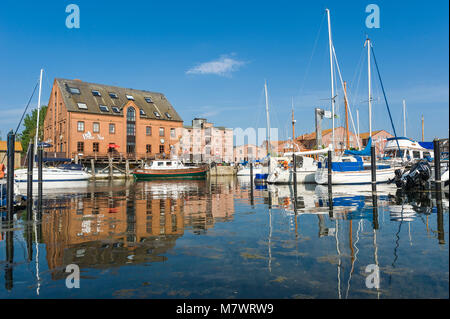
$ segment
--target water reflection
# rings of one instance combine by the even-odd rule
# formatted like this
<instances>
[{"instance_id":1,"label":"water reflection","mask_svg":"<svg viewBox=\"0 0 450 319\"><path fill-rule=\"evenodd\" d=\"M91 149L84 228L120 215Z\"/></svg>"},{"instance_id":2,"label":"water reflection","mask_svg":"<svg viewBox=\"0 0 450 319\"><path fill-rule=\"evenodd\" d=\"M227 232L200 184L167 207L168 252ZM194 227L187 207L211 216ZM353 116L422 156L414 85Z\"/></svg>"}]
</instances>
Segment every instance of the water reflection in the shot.
<instances>
[{"instance_id":1,"label":"water reflection","mask_svg":"<svg viewBox=\"0 0 450 319\"><path fill-rule=\"evenodd\" d=\"M2 297L117 297L199 297L234 298L387 298L410 297L448 297L448 197L440 198L431 192L401 194L394 187L379 185L375 194L369 187L334 186L330 193L327 187L313 185L253 186L245 180L229 178L215 178L207 181L122 181L89 183L83 190L48 194L42 201L42 211L29 210L15 214L12 228L3 220L0 260L4 270ZM93 287L75 291L65 288L65 266L76 263L82 271L83 287ZM381 288L372 290L365 286L365 266L375 264L381 268ZM412 282L418 282L420 289L408 289Z\"/></svg>"}]
</instances>

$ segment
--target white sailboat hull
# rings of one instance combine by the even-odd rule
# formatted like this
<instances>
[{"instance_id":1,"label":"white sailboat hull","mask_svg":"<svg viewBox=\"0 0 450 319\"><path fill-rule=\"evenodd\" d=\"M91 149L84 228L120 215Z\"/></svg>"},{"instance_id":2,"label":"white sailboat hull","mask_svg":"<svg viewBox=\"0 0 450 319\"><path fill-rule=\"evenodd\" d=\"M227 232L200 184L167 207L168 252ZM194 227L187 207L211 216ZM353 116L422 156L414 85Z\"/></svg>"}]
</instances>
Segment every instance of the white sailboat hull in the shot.
<instances>
[{"instance_id":1,"label":"white sailboat hull","mask_svg":"<svg viewBox=\"0 0 450 319\"><path fill-rule=\"evenodd\" d=\"M245 167L245 168L240 169L237 173L237 176L250 176L250 168ZM260 168L253 168L253 176L257 175L255 174L260 174L262 173L262 169Z\"/></svg>"},{"instance_id":2,"label":"white sailboat hull","mask_svg":"<svg viewBox=\"0 0 450 319\"><path fill-rule=\"evenodd\" d=\"M371 184L371 169L366 170L356 171L346 171L340 172L336 171L332 171L332 185L347 184ZM376 179L377 183L384 183L388 182L388 180L393 178L395 174L395 168L387 168L385 169L380 169L376 171ZM328 184L328 168L318 168L315 174L315 180L317 184Z\"/></svg>"},{"instance_id":3,"label":"white sailboat hull","mask_svg":"<svg viewBox=\"0 0 450 319\"><path fill-rule=\"evenodd\" d=\"M92 176L86 172L82 170L71 170L56 168L42 168L42 174L43 184L53 183L57 182L66 182L66 187L71 187L69 182L78 181L82 181L87 180ZM14 181L20 186L27 183L27 169L22 169L15 171ZM37 169L33 169L33 183L38 183L38 173ZM63 183L58 184L63 185Z\"/></svg>"},{"instance_id":4,"label":"white sailboat hull","mask_svg":"<svg viewBox=\"0 0 450 319\"><path fill-rule=\"evenodd\" d=\"M267 177L267 182L273 184L290 184L294 183L293 169L283 169L277 168ZM297 170L296 176L297 184L307 184L311 183L316 184L315 177L315 170L307 170L309 171L301 170Z\"/></svg>"}]
</instances>

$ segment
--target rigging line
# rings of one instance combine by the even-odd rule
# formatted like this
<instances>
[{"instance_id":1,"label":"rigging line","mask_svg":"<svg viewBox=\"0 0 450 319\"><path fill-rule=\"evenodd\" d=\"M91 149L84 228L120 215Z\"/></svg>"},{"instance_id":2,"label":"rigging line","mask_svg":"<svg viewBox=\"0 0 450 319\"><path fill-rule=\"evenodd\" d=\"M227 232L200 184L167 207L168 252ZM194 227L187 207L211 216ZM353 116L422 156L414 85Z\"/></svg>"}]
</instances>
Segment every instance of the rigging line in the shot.
<instances>
[{"instance_id":1,"label":"rigging line","mask_svg":"<svg viewBox=\"0 0 450 319\"><path fill-rule=\"evenodd\" d=\"M303 79L302 82L298 96L302 96L301 95L303 92L306 79L309 73L310 68L312 61L314 55L316 50L318 41L321 31L322 27L324 23L323 23L325 19L326 14L324 11L322 18L319 28L318 32L317 32L311 55L305 71L305 74Z\"/></svg>"},{"instance_id":2,"label":"rigging line","mask_svg":"<svg viewBox=\"0 0 450 319\"><path fill-rule=\"evenodd\" d=\"M358 148L360 148L359 138L357 135L355 126L352 114L347 92L346 93L344 89L344 93L346 100L347 98L347 105L351 121L353 127L354 133L356 137ZM337 68L341 84L342 88L343 86L343 81L336 55L335 50L333 45L332 49L334 55Z\"/></svg>"},{"instance_id":3,"label":"rigging line","mask_svg":"<svg viewBox=\"0 0 450 319\"><path fill-rule=\"evenodd\" d=\"M15 134L17 134L17 132L27 111L27 110L37 88L39 83L39 80L36 84L30 97L23 113L18 125L15 131Z\"/></svg>"},{"instance_id":4,"label":"rigging line","mask_svg":"<svg viewBox=\"0 0 450 319\"><path fill-rule=\"evenodd\" d=\"M399 152L401 152L397 136L395 128L387 99L385 92L383 83L381 77L380 73L376 59L373 47L373 45L371 45L371 49L375 64L378 76L383 94L385 102L389 116L394 133ZM403 157L401 157L401 160L403 164Z\"/></svg>"}]
</instances>

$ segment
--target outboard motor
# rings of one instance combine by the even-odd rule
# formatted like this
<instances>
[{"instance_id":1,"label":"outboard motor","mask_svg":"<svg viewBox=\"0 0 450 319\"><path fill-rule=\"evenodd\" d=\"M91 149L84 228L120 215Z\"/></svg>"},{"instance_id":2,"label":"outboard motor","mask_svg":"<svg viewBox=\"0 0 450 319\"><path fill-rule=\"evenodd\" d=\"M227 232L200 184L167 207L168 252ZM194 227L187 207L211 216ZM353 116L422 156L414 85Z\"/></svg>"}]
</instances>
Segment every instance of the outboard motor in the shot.
<instances>
[{"instance_id":1,"label":"outboard motor","mask_svg":"<svg viewBox=\"0 0 450 319\"><path fill-rule=\"evenodd\" d=\"M407 172L406 170L402 172L400 169L396 169L394 179L389 181L390 183L395 182L396 186L404 190L420 189L424 189L428 181L431 176L431 168L427 160L422 160L414 164Z\"/></svg>"}]
</instances>

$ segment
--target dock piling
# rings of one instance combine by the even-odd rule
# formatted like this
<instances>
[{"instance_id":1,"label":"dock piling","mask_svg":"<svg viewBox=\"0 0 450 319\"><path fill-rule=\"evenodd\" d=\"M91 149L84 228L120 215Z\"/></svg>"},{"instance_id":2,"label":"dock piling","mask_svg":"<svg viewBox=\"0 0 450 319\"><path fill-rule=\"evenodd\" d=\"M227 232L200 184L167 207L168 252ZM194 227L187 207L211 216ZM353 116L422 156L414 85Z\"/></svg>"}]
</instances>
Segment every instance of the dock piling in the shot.
<instances>
[{"instance_id":1,"label":"dock piling","mask_svg":"<svg viewBox=\"0 0 450 319\"><path fill-rule=\"evenodd\" d=\"M14 208L14 173L15 151L15 135L12 130L8 133L7 140L7 217L9 225L12 221L13 212ZM11 228L11 225L7 226Z\"/></svg>"},{"instance_id":2,"label":"dock piling","mask_svg":"<svg viewBox=\"0 0 450 319\"><path fill-rule=\"evenodd\" d=\"M328 186L329 192L331 192L332 186L332 152L330 149L328 152L327 162L328 166Z\"/></svg>"},{"instance_id":3,"label":"dock piling","mask_svg":"<svg viewBox=\"0 0 450 319\"><path fill-rule=\"evenodd\" d=\"M371 148L371 177L372 191L375 192L376 192L376 161L375 146L372 145Z\"/></svg>"},{"instance_id":4,"label":"dock piling","mask_svg":"<svg viewBox=\"0 0 450 319\"><path fill-rule=\"evenodd\" d=\"M91 164L91 174L93 178L94 176L94 180L96 176L95 165L95 160L93 159L90 160Z\"/></svg>"},{"instance_id":5,"label":"dock piling","mask_svg":"<svg viewBox=\"0 0 450 319\"><path fill-rule=\"evenodd\" d=\"M43 185L43 151L42 147L38 147L38 210L40 211L42 207L42 203Z\"/></svg>"},{"instance_id":6,"label":"dock piling","mask_svg":"<svg viewBox=\"0 0 450 319\"><path fill-rule=\"evenodd\" d=\"M441 164L440 153L441 155L440 148L440 143L439 139L435 138L433 141L434 147L434 156L435 176L435 186L436 192L441 192Z\"/></svg>"}]
</instances>

